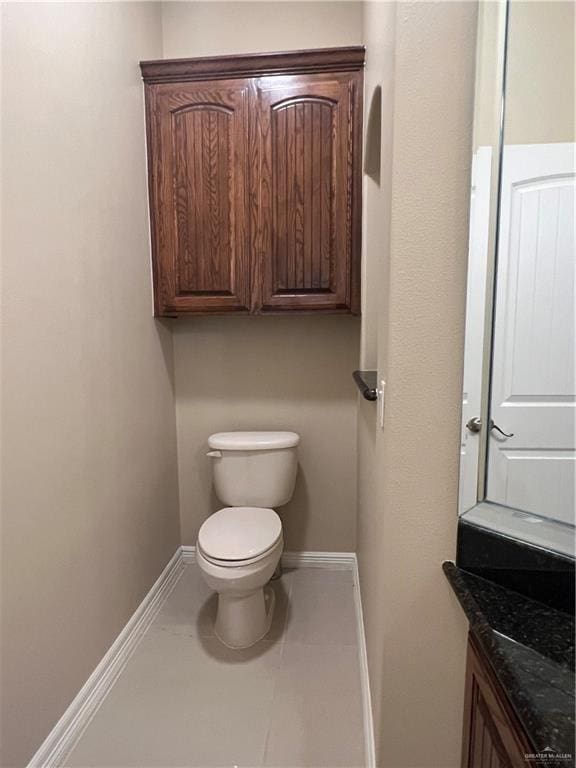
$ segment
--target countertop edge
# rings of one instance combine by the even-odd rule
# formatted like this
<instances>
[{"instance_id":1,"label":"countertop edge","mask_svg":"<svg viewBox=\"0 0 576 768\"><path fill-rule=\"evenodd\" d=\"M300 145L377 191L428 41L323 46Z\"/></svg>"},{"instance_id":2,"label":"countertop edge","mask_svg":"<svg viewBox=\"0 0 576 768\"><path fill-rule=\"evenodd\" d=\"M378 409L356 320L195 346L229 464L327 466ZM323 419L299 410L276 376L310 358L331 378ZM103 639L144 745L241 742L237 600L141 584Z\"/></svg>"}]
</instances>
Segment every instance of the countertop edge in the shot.
<instances>
[{"instance_id":1,"label":"countertop edge","mask_svg":"<svg viewBox=\"0 0 576 768\"><path fill-rule=\"evenodd\" d=\"M443 561L442 568L467 618L474 635L480 643L484 652L488 659L495 658L501 663L503 667L507 669L507 662L493 640L493 630L460 575L460 570L453 561ZM501 672L492 665L496 675L500 680Z\"/></svg>"},{"instance_id":2,"label":"countertop edge","mask_svg":"<svg viewBox=\"0 0 576 768\"><path fill-rule=\"evenodd\" d=\"M472 635L476 639L513 710L521 725L528 740L536 751L543 748L541 742L546 742L547 735L544 731L544 723L541 727L534 716L535 713L527 710L524 714L513 692L517 689L517 679L509 659L503 654L496 641L496 630L492 627L483 611L479 606L462 576L462 570L452 561L446 561L441 565L445 575L469 623ZM566 768L568 763L549 759L546 764L551 768ZM482 577L475 576L475 578L485 581Z\"/></svg>"}]
</instances>

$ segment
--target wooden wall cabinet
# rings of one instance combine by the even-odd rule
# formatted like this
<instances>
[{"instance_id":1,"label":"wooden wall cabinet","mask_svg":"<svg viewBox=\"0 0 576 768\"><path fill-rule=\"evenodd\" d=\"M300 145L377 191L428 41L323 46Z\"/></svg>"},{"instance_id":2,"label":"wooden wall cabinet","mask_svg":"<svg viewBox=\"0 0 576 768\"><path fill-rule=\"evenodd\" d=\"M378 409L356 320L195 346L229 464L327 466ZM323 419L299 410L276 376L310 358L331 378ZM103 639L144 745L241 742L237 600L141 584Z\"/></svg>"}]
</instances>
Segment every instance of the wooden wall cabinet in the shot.
<instances>
[{"instance_id":1,"label":"wooden wall cabinet","mask_svg":"<svg viewBox=\"0 0 576 768\"><path fill-rule=\"evenodd\" d=\"M359 312L361 228L361 149L364 48L355 47L286 53L141 62L145 87L155 315L164 316L195 314L317 312Z\"/></svg>"},{"instance_id":2,"label":"wooden wall cabinet","mask_svg":"<svg viewBox=\"0 0 576 768\"><path fill-rule=\"evenodd\" d=\"M462 768L529 768L535 764L524 756L535 753L520 723L487 660L472 635L469 635L467 659L463 733Z\"/></svg>"}]
</instances>

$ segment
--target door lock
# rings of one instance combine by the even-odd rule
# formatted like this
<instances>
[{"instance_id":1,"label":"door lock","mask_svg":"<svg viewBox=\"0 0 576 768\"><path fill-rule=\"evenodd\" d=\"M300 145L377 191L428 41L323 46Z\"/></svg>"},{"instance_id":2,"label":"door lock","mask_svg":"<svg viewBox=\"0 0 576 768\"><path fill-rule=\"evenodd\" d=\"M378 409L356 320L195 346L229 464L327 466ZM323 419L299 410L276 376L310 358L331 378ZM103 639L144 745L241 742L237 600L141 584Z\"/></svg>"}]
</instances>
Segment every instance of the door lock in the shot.
<instances>
[{"instance_id":1,"label":"door lock","mask_svg":"<svg viewBox=\"0 0 576 768\"><path fill-rule=\"evenodd\" d=\"M479 433L482 428L482 420L478 417L473 417L466 423L466 427L470 432L475 433ZM508 438L514 436L514 433L505 433L491 418L490 423L490 430L495 430L503 436Z\"/></svg>"},{"instance_id":2,"label":"door lock","mask_svg":"<svg viewBox=\"0 0 576 768\"><path fill-rule=\"evenodd\" d=\"M482 420L478 417L474 417L469 420L466 424L466 428L471 432L476 433L480 433L482 426Z\"/></svg>"}]
</instances>

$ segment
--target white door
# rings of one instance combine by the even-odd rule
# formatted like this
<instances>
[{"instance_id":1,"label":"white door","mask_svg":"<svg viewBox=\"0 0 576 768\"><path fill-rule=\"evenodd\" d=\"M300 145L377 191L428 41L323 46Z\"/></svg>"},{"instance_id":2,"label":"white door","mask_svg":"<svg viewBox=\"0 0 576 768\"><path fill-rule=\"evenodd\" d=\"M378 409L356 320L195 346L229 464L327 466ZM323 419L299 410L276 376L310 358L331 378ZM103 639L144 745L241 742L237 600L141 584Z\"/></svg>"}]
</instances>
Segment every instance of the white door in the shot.
<instances>
[{"instance_id":1,"label":"white door","mask_svg":"<svg viewBox=\"0 0 576 768\"><path fill-rule=\"evenodd\" d=\"M574 523L575 440L575 305L574 282L575 263L574 242L574 143L505 146L503 158L492 376L491 417L502 430L515 436L506 438L493 429L489 436L487 492L488 500L568 523Z\"/></svg>"},{"instance_id":2,"label":"white door","mask_svg":"<svg viewBox=\"0 0 576 768\"><path fill-rule=\"evenodd\" d=\"M478 148L473 157L471 180L470 228L468 266L466 311L465 350L463 388L459 496L459 514L467 511L478 502L478 466L481 434L470 432L465 425L471 418L480 417L484 334L486 276L487 270L490 205L490 188L492 148L487 145Z\"/></svg>"}]
</instances>

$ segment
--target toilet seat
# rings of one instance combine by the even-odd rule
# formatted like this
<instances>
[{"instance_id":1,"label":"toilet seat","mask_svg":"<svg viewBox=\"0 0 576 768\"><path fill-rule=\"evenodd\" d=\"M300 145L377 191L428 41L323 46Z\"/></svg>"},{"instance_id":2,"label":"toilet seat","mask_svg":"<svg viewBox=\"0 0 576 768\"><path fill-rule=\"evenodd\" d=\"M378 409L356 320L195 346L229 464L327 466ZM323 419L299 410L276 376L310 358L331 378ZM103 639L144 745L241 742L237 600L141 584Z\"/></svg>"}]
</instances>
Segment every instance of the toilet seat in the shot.
<instances>
[{"instance_id":1,"label":"toilet seat","mask_svg":"<svg viewBox=\"0 0 576 768\"><path fill-rule=\"evenodd\" d=\"M278 540L267 550L256 557L240 560L223 560L215 558L206 554L198 544L198 552L204 559L206 561L212 565L231 570L260 563L267 559L271 555L275 553L280 545L280 551L283 546L282 536L280 536Z\"/></svg>"},{"instance_id":2,"label":"toilet seat","mask_svg":"<svg viewBox=\"0 0 576 768\"><path fill-rule=\"evenodd\" d=\"M226 507L212 514L201 526L198 537L198 547L204 557L213 564L225 567L236 567L256 562L266 557L278 543L282 536L282 527L280 519L276 512L270 508L248 507Z\"/></svg>"}]
</instances>

